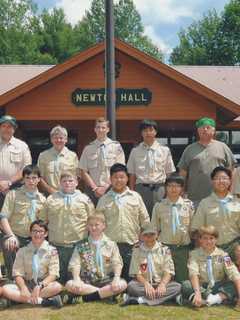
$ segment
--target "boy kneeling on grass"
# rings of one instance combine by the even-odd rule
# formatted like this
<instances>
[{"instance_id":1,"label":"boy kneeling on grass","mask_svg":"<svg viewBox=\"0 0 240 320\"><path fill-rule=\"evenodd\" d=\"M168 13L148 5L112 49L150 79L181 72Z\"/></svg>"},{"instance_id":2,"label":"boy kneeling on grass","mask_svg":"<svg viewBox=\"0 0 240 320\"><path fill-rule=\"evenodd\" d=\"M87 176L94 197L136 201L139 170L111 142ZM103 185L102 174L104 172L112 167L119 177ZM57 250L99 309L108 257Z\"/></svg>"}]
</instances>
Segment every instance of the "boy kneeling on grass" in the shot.
<instances>
[{"instance_id":1,"label":"boy kneeling on grass","mask_svg":"<svg viewBox=\"0 0 240 320\"><path fill-rule=\"evenodd\" d=\"M111 297L120 293L126 289L127 285L126 281L120 278L123 265L117 244L109 239L104 233L106 226L104 214L97 213L94 215L89 215L87 222L87 228L89 235L87 238L79 242L76 246L69 264L69 269L72 273L73 279L66 283L66 288L70 293L83 296L83 301L88 302L95 301Z\"/></svg>"},{"instance_id":2,"label":"boy kneeling on grass","mask_svg":"<svg viewBox=\"0 0 240 320\"><path fill-rule=\"evenodd\" d=\"M204 305L210 306L220 304L226 301L233 303L237 301L236 307L240 307L240 274L228 254L221 249L215 246L218 238L218 232L214 226L205 226L198 229L200 247L192 251L188 262L188 266L190 281L189 280L182 283L182 288L183 298L187 299L196 307L200 307Z\"/></svg>"},{"instance_id":3,"label":"boy kneeling on grass","mask_svg":"<svg viewBox=\"0 0 240 320\"><path fill-rule=\"evenodd\" d=\"M15 284L8 284L3 287L3 295L10 300L22 303L27 303L35 305L50 306L59 308L62 307L62 302L60 297L58 294L62 291L62 286L56 280L59 276L59 257L56 248L50 245L45 239L48 234L48 229L46 224L41 220L35 220L30 226L31 242L26 246L19 249L13 266L13 277L15 280Z\"/></svg>"},{"instance_id":4,"label":"boy kneeling on grass","mask_svg":"<svg viewBox=\"0 0 240 320\"><path fill-rule=\"evenodd\" d=\"M159 305L176 297L181 292L181 285L178 283L171 280L175 273L174 270L174 265L169 248L157 241L157 231L151 224L147 224L142 233L142 238L143 242L139 246L134 248L129 272L130 276L134 278L128 285L127 289L128 295L125 295L125 302L122 306L136 304Z\"/></svg>"}]
</instances>

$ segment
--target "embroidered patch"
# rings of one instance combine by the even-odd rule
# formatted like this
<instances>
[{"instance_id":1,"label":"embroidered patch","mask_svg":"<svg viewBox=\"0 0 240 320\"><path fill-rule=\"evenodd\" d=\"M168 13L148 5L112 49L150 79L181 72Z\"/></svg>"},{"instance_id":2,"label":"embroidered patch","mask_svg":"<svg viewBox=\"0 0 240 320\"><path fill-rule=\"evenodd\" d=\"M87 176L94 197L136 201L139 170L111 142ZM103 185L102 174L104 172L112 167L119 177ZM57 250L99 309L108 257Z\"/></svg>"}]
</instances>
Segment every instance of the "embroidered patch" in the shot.
<instances>
[{"instance_id":1,"label":"embroidered patch","mask_svg":"<svg viewBox=\"0 0 240 320\"><path fill-rule=\"evenodd\" d=\"M57 249L53 249L51 252L51 255L54 256L58 255L58 253Z\"/></svg>"},{"instance_id":2,"label":"embroidered patch","mask_svg":"<svg viewBox=\"0 0 240 320\"><path fill-rule=\"evenodd\" d=\"M217 263L221 263L219 264L223 263L223 257L221 256L220 255L217 259Z\"/></svg>"},{"instance_id":3,"label":"embroidered patch","mask_svg":"<svg viewBox=\"0 0 240 320\"><path fill-rule=\"evenodd\" d=\"M140 269L142 273L143 271L143 273L147 271L147 262L142 263L140 265Z\"/></svg>"},{"instance_id":4,"label":"embroidered patch","mask_svg":"<svg viewBox=\"0 0 240 320\"><path fill-rule=\"evenodd\" d=\"M226 266L227 267L233 266L231 265L233 264L231 259L230 256L225 256L224 258L224 262Z\"/></svg>"}]
</instances>

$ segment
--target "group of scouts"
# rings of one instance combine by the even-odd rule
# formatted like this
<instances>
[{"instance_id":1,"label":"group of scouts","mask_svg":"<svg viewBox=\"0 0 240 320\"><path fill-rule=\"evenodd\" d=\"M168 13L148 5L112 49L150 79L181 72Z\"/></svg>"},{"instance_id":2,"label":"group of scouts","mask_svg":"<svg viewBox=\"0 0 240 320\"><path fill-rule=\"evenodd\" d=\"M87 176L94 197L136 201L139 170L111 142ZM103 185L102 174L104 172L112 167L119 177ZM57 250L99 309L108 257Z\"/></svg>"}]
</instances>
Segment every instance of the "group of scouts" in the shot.
<instances>
[{"instance_id":1,"label":"group of scouts","mask_svg":"<svg viewBox=\"0 0 240 320\"><path fill-rule=\"evenodd\" d=\"M8 115L0 117L0 198L1 202L0 223L2 234L1 249L3 253L8 281L0 286L1 303L15 302L46 306L63 307L63 302L72 303L81 295L84 302L103 300L123 293L123 306L135 304L159 305L167 301L174 301L180 304L190 304L197 307L228 303L240 305L240 189L240 177L233 154L226 144L214 139L216 122L210 118L201 118L196 123L199 140L187 147L183 153L176 170L168 147L160 144L157 138L157 123L152 120L142 120L139 128L143 141L132 149L126 166L124 153L120 144L108 138L109 124L104 118L97 119L94 130L97 138L84 148L79 162L77 155L66 147L68 135L65 128L56 125L50 132L52 147L39 155L37 166L31 164L31 156L28 145L13 136L17 126L16 119ZM77 189L79 176L85 186L84 193Z\"/></svg>"}]
</instances>

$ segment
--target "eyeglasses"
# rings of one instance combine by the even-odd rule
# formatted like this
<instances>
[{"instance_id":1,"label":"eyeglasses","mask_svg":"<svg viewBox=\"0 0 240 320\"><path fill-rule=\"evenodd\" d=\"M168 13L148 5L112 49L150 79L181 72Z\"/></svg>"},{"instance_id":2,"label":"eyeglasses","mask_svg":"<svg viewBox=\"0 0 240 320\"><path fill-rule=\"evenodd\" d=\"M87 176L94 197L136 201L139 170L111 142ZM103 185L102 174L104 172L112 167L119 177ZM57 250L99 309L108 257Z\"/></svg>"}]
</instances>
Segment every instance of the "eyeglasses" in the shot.
<instances>
[{"instance_id":1,"label":"eyeglasses","mask_svg":"<svg viewBox=\"0 0 240 320\"><path fill-rule=\"evenodd\" d=\"M227 182L225 181L230 181L230 179L226 177L220 177L218 178L214 178L213 181L222 181Z\"/></svg>"},{"instance_id":2,"label":"eyeglasses","mask_svg":"<svg viewBox=\"0 0 240 320\"><path fill-rule=\"evenodd\" d=\"M34 234L43 234L46 232L43 230L32 230L31 232Z\"/></svg>"}]
</instances>

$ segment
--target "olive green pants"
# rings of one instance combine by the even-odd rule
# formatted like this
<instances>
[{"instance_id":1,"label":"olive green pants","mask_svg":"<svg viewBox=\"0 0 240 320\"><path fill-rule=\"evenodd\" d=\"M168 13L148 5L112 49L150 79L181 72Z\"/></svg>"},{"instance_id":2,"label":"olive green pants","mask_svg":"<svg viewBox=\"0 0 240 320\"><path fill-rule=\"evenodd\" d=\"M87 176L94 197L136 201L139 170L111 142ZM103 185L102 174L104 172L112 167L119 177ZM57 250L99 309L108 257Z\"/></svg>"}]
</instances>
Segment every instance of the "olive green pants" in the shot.
<instances>
[{"instance_id":1,"label":"olive green pants","mask_svg":"<svg viewBox=\"0 0 240 320\"><path fill-rule=\"evenodd\" d=\"M175 281L179 282L180 283L188 279L188 271L187 264L189 255L190 247L189 245L179 246L167 244L165 245L168 246L171 252L174 264L175 270Z\"/></svg>"},{"instance_id":2,"label":"olive green pants","mask_svg":"<svg viewBox=\"0 0 240 320\"><path fill-rule=\"evenodd\" d=\"M71 279L71 275L69 271L68 273L68 268L69 262L72 256L73 252L75 246L74 245L67 247L69 246L59 246L55 245L56 248L58 252L59 257L60 269L60 275L59 282L64 285L67 281Z\"/></svg>"},{"instance_id":3,"label":"olive green pants","mask_svg":"<svg viewBox=\"0 0 240 320\"><path fill-rule=\"evenodd\" d=\"M202 296L203 299L206 299L209 294L214 294L221 293L225 294L230 302L233 303L235 298L237 297L237 293L233 282L231 281L220 281L215 283L215 285L211 288L208 287L208 283L205 283L201 284L200 289ZM182 294L184 299L189 299L190 295L194 293L191 282L189 280L182 282Z\"/></svg>"}]
</instances>

